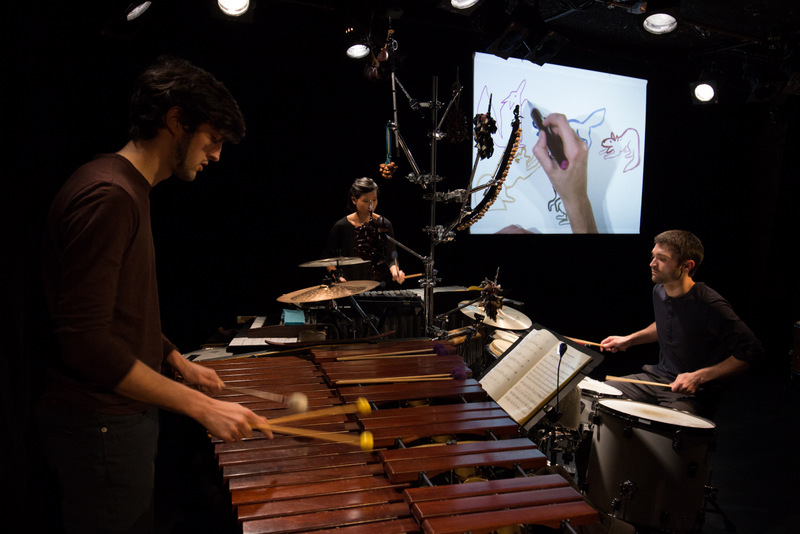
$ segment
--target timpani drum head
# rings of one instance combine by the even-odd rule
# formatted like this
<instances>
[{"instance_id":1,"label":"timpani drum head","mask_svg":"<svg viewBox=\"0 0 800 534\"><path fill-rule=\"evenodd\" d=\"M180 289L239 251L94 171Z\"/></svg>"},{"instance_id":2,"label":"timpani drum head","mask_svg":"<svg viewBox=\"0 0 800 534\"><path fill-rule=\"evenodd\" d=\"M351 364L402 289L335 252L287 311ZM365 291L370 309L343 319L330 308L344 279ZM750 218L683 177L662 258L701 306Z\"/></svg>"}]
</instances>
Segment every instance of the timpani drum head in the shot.
<instances>
[{"instance_id":1,"label":"timpani drum head","mask_svg":"<svg viewBox=\"0 0 800 534\"><path fill-rule=\"evenodd\" d=\"M623 399L600 399L598 403L587 474L587 497L599 510L635 525L672 532L686 532L694 530L701 524L705 485L708 477L708 457L715 444L716 428L713 422L678 410Z\"/></svg>"}]
</instances>

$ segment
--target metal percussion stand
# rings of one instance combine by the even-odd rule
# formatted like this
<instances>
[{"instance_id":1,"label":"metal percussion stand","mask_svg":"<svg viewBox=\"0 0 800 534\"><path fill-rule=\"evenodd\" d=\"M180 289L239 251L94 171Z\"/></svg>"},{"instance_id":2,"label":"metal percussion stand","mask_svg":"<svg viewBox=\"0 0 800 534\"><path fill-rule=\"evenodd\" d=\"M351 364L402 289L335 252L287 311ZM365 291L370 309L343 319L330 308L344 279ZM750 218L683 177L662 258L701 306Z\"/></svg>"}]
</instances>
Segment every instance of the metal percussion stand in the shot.
<instances>
[{"instance_id":1,"label":"metal percussion stand","mask_svg":"<svg viewBox=\"0 0 800 534\"><path fill-rule=\"evenodd\" d=\"M463 199L463 193L459 192L443 195L436 192L436 184L443 179L437 175L438 142L446 136L441 129L448 112L462 91L460 85L454 93L441 119L438 118L438 110L443 104L437 101L438 85L438 77L434 76L432 82L432 100L428 102L418 102L410 97L392 71L392 84L393 100L396 104L395 86L399 86L409 100L413 109L426 108L431 109L433 129L430 134L430 173L423 173L410 151L398 128L396 110L394 122L389 122L388 126L395 136L396 146L402 150L413 170L407 177L409 181L421 185L426 192L425 197L430 201L429 214L429 224L424 230L430 238L430 247L428 256L423 257L394 240L392 241L422 260L425 267L425 275L420 281L423 291L423 299L426 333L434 337L440 337L446 333L443 329L434 325L433 304L435 286L438 280L435 275L434 264L435 247L438 243L453 241L455 232L436 225L436 202Z\"/></svg>"},{"instance_id":2,"label":"metal percussion stand","mask_svg":"<svg viewBox=\"0 0 800 534\"><path fill-rule=\"evenodd\" d=\"M723 520L726 532L736 533L737 529L733 523L722 510L716 499L718 489L707 484L704 487L704 513L713 512L719 514ZM710 504L714 510L708 510L705 506L705 504ZM709 479L712 477L709 474Z\"/></svg>"},{"instance_id":3,"label":"metal percussion stand","mask_svg":"<svg viewBox=\"0 0 800 534\"><path fill-rule=\"evenodd\" d=\"M352 294L347 297L354 308L362 319L365 324L369 325L375 334L380 335L380 331L375 324L375 318L367 315L358 303ZM331 307L335 314L344 319L348 324L354 335L358 333L358 327L355 320L342 311L337 304L335 299L330 300ZM335 275L323 277L323 284L333 287L337 284ZM338 262L334 273L338 271Z\"/></svg>"}]
</instances>

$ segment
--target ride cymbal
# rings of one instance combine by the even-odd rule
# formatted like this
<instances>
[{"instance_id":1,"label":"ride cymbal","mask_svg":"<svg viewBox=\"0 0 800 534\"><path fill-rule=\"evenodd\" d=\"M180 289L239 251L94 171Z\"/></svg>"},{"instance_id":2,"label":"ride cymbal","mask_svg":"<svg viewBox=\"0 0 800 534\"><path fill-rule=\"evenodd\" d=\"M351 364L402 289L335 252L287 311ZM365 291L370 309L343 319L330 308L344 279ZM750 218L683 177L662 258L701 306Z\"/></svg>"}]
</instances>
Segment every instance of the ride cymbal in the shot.
<instances>
[{"instance_id":1,"label":"ride cymbal","mask_svg":"<svg viewBox=\"0 0 800 534\"><path fill-rule=\"evenodd\" d=\"M370 260L365 260L359 257L333 257L324 259L316 260L300 264L299 267L317 267L340 266L352 265L366 263Z\"/></svg>"},{"instance_id":2,"label":"ride cymbal","mask_svg":"<svg viewBox=\"0 0 800 534\"><path fill-rule=\"evenodd\" d=\"M363 280L343 282L329 285L324 284L299 290L285 294L277 298L279 302L296 304L329 300L351 296L373 289L379 285L379 281Z\"/></svg>"}]
</instances>

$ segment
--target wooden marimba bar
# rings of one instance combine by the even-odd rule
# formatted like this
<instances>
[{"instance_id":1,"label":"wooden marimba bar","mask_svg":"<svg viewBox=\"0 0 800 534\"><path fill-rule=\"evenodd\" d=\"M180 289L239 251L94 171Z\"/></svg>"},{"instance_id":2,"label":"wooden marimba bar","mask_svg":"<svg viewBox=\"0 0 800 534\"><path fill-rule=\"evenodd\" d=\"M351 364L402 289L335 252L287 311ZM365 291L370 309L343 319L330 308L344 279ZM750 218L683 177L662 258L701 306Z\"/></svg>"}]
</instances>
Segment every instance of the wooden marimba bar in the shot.
<instances>
[{"instance_id":1,"label":"wooden marimba bar","mask_svg":"<svg viewBox=\"0 0 800 534\"><path fill-rule=\"evenodd\" d=\"M574 526L598 522L598 514L560 474L525 476L546 466L547 460L530 439L520 437L518 425L488 397L457 355L444 353L453 348L423 340L385 342L363 347L316 348L310 351L311 360L297 357L229 360L209 363L227 383L288 395L298 391L308 395L310 410L350 403L363 396L375 407L370 414L343 414L299 420L292 426L344 435L371 432L374 450L362 450L353 445L277 434L272 441L258 434L252 439L233 443L215 442L215 453L243 533L363 533L421 532L430 533L491 532L502 527L523 524L540 524L556 528L566 519ZM278 403L226 392L221 397L243 403L270 419L282 416L286 410Z\"/></svg>"}]
</instances>

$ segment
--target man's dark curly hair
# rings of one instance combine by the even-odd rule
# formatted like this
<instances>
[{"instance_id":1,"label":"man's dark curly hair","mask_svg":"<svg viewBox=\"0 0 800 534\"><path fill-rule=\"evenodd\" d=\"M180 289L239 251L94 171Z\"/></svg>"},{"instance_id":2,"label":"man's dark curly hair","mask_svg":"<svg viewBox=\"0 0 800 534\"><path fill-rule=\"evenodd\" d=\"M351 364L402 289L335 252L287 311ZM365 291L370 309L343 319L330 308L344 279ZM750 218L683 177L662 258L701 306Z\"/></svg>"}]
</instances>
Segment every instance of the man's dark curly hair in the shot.
<instances>
[{"instance_id":1,"label":"man's dark curly hair","mask_svg":"<svg viewBox=\"0 0 800 534\"><path fill-rule=\"evenodd\" d=\"M157 134L158 129L164 127L164 116L174 106L181 108L181 121L187 132L194 132L201 124L206 123L222 134L225 142L238 143L245 135L245 122L237 103L226 87L211 74L183 59L167 56L161 56L139 76L129 107L129 137L133 140L145 140L154 138Z\"/></svg>"}]
</instances>

